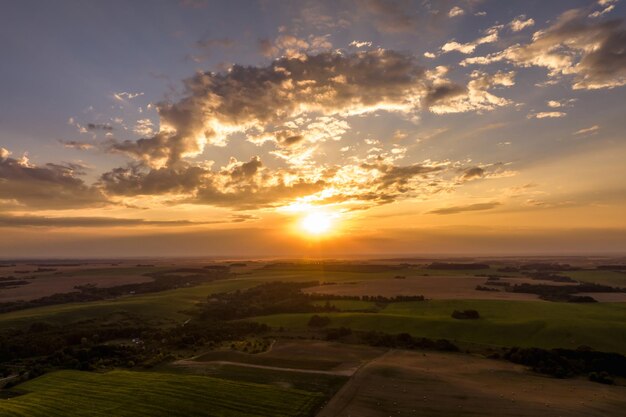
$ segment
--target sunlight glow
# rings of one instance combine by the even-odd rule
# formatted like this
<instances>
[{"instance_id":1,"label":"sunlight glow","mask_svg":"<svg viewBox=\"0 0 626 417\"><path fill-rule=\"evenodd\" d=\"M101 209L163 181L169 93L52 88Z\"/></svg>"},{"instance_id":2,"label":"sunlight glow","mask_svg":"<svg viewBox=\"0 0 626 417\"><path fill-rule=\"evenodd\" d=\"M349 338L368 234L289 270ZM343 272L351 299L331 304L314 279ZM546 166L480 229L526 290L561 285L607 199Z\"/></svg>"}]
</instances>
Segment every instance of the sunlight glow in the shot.
<instances>
[{"instance_id":1,"label":"sunlight glow","mask_svg":"<svg viewBox=\"0 0 626 417\"><path fill-rule=\"evenodd\" d=\"M310 212L301 220L300 225L303 230L310 234L315 235L321 235L329 232L333 224L332 216L327 213L321 212Z\"/></svg>"}]
</instances>

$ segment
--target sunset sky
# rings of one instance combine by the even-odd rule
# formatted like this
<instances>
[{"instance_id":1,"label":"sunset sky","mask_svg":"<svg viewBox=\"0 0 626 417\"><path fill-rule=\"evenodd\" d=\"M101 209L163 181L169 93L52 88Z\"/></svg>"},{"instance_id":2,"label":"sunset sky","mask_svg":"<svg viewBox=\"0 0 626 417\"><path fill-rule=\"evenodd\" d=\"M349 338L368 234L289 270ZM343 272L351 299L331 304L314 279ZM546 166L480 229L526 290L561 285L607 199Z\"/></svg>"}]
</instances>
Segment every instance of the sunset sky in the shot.
<instances>
[{"instance_id":1,"label":"sunset sky","mask_svg":"<svg viewBox=\"0 0 626 417\"><path fill-rule=\"evenodd\" d=\"M323 1L22 1L2 2L0 10L0 257L227 256L325 256L415 254L593 254L626 253L626 2L622 1L509 1L345 0Z\"/></svg>"}]
</instances>

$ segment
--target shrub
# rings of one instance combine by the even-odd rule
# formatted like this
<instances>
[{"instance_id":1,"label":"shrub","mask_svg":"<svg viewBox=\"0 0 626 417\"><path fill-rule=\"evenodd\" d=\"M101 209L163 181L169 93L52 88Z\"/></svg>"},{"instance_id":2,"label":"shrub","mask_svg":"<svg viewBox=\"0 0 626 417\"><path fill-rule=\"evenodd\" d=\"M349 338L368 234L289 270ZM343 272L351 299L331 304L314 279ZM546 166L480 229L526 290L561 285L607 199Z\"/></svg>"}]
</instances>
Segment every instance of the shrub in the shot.
<instances>
[{"instance_id":1,"label":"shrub","mask_svg":"<svg viewBox=\"0 0 626 417\"><path fill-rule=\"evenodd\" d=\"M479 319L480 317L479 313L475 310L466 310L462 311L458 310L454 310L451 316L455 319Z\"/></svg>"},{"instance_id":2,"label":"shrub","mask_svg":"<svg viewBox=\"0 0 626 417\"><path fill-rule=\"evenodd\" d=\"M308 323L309 328L310 327L324 327L330 324L330 318L326 316L323 316L313 315L310 319Z\"/></svg>"}]
</instances>

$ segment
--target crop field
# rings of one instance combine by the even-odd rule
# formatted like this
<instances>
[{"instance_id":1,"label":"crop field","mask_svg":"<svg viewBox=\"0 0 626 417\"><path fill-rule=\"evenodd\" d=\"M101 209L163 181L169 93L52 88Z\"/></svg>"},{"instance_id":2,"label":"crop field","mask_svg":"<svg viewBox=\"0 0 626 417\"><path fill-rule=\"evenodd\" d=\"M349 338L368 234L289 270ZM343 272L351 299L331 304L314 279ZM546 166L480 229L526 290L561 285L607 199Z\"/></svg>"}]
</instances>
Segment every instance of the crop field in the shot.
<instances>
[{"instance_id":1,"label":"crop field","mask_svg":"<svg viewBox=\"0 0 626 417\"><path fill-rule=\"evenodd\" d=\"M321 294L360 296L379 296L392 297L400 295L422 295L429 299L477 299L500 300L538 300L538 296L533 294L518 293L499 291L476 291L476 285L485 285L486 277L462 276L413 276L409 275L401 279L388 278L384 279L371 279L358 282L344 283L339 283L335 285L323 285L307 288L306 292ZM508 282L512 285L524 283L532 283L531 279L517 278L511 278L499 282Z\"/></svg>"},{"instance_id":2,"label":"crop field","mask_svg":"<svg viewBox=\"0 0 626 417\"><path fill-rule=\"evenodd\" d=\"M367 364L347 383L320 413L317 417L342 417L353 416L368 417L409 416L458 417L480 416L551 417L555 416L590 417L620 416L626 407L626 387L600 385L584 380L567 380L548 378L529 373L521 367L508 363L459 354L427 353L400 351L391 352Z\"/></svg>"},{"instance_id":3,"label":"crop field","mask_svg":"<svg viewBox=\"0 0 626 417\"><path fill-rule=\"evenodd\" d=\"M349 375L363 363L382 354L384 350L366 346L350 345L320 341L287 341L283 340L275 343L269 351L257 354L251 354L235 351L212 351L193 359L195 363L211 362L232 362L281 368L335 372L339 374Z\"/></svg>"},{"instance_id":4,"label":"crop field","mask_svg":"<svg viewBox=\"0 0 626 417\"><path fill-rule=\"evenodd\" d=\"M210 362L208 363L196 363L192 366L168 365L164 368L169 372L180 372L208 376L235 381L246 382L275 386L283 388L291 388L305 391L321 393L327 396L331 396L349 379L347 376L305 372L298 372L274 369L266 369L233 364L215 363Z\"/></svg>"},{"instance_id":5,"label":"crop field","mask_svg":"<svg viewBox=\"0 0 626 417\"><path fill-rule=\"evenodd\" d=\"M0 314L0 328L15 327L35 321L46 321L65 324L78 320L82 320L104 316L122 311L153 317L183 321L189 317L180 312L193 307L197 302L205 300L208 295L221 292L233 291L237 289L247 288L258 284L257 280L241 279L239 280L222 280L194 287L184 288L154 293L123 297L111 300L62 304L28 309Z\"/></svg>"},{"instance_id":6,"label":"crop field","mask_svg":"<svg viewBox=\"0 0 626 417\"><path fill-rule=\"evenodd\" d=\"M626 272L605 271L599 270L582 270L580 271L575 271L567 272L567 275L576 280L601 284L619 287L626 287Z\"/></svg>"},{"instance_id":7,"label":"crop field","mask_svg":"<svg viewBox=\"0 0 626 417\"><path fill-rule=\"evenodd\" d=\"M322 394L287 388L194 375L147 372L113 371L102 374L74 371L57 371L32 380L17 387L24 395L0 401L0 417L25 416L31 417L78 416L125 416L148 415L152 417L181 416L221 416L228 417L251 416L310 416L323 400Z\"/></svg>"},{"instance_id":8,"label":"crop field","mask_svg":"<svg viewBox=\"0 0 626 417\"><path fill-rule=\"evenodd\" d=\"M432 300L423 302L392 303L377 313L353 312L324 314L332 319L328 327L348 327L354 330L383 330L388 333L406 332L416 336L434 338L445 338L456 341L498 346L542 347L547 348L557 347L576 348L584 344L598 350L626 353L626 303L605 303L585 304L517 301L457 300ZM250 319L275 327L294 329L306 329L311 314L281 314ZM480 320L455 320L450 315L455 310L476 309L481 315Z\"/></svg>"}]
</instances>

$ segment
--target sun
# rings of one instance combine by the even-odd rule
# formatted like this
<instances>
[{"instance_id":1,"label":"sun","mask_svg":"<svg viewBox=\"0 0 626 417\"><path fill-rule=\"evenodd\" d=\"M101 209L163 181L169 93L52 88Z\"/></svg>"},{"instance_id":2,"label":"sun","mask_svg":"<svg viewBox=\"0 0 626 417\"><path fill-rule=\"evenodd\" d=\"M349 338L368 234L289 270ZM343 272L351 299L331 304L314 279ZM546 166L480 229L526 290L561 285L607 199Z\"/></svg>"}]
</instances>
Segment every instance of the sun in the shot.
<instances>
[{"instance_id":1,"label":"sun","mask_svg":"<svg viewBox=\"0 0 626 417\"><path fill-rule=\"evenodd\" d=\"M320 235L328 233L331 229L333 225L333 219L331 215L327 213L323 212L311 212L301 219L300 224L301 228L306 232L312 235Z\"/></svg>"}]
</instances>

